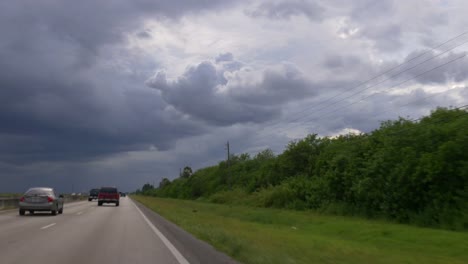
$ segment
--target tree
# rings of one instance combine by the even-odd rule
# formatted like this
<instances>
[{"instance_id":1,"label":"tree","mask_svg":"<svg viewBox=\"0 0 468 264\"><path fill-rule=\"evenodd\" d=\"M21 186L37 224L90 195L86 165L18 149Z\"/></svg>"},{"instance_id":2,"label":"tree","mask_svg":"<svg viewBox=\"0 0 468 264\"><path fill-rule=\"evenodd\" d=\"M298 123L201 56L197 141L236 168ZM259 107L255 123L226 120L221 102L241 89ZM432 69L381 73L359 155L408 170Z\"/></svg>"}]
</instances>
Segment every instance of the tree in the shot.
<instances>
[{"instance_id":1,"label":"tree","mask_svg":"<svg viewBox=\"0 0 468 264\"><path fill-rule=\"evenodd\" d=\"M145 193L149 191L154 189L154 186L148 183L147 183L145 184L144 184L142 188L142 192Z\"/></svg>"},{"instance_id":2,"label":"tree","mask_svg":"<svg viewBox=\"0 0 468 264\"><path fill-rule=\"evenodd\" d=\"M181 177L184 178L189 178L193 173L192 169L190 168L192 167L186 166L183 170Z\"/></svg>"},{"instance_id":3,"label":"tree","mask_svg":"<svg viewBox=\"0 0 468 264\"><path fill-rule=\"evenodd\" d=\"M219 165L197 170L193 175L191 167L185 167L179 178L170 182L163 179L159 188L143 194L185 199L197 199L201 197L211 201L227 203L243 203L256 205L302 209L309 208L339 213L383 217L401 222L455 229L468 229L468 146L468 110L452 110L440 108L418 122L401 118L397 120L383 122L379 128L367 134L320 138L316 135L309 135L303 139L290 142L282 154L276 155L269 149L263 151L251 158L248 154L230 155L229 169L226 161L221 161Z\"/></svg>"},{"instance_id":4,"label":"tree","mask_svg":"<svg viewBox=\"0 0 468 264\"><path fill-rule=\"evenodd\" d=\"M275 158L275 156L274 152L270 149L266 149L258 153L257 154L254 158L255 159L261 161L262 161Z\"/></svg>"},{"instance_id":5,"label":"tree","mask_svg":"<svg viewBox=\"0 0 468 264\"><path fill-rule=\"evenodd\" d=\"M163 188L169 185L171 182L169 179L165 178L164 178L160 181L159 186L159 188Z\"/></svg>"}]
</instances>

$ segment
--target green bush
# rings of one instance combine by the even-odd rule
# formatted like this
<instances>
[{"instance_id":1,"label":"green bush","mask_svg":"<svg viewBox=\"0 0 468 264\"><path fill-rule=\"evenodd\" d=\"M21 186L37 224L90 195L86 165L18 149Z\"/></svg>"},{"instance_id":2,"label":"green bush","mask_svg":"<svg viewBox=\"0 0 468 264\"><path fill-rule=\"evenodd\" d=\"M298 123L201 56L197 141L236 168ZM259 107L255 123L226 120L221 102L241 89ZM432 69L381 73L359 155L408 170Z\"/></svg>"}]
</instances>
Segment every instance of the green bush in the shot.
<instances>
[{"instance_id":1,"label":"green bush","mask_svg":"<svg viewBox=\"0 0 468 264\"><path fill-rule=\"evenodd\" d=\"M184 199L205 199L216 203L243 204L255 206L296 209L310 209L337 214L363 215L369 217L384 217L399 222L450 229L468 229L468 113L464 110L439 108L430 115L417 122L401 118L397 120L383 122L379 128L367 134L353 135L344 135L332 138L320 138L316 135L309 135L303 139L290 142L282 154L275 156L271 150L266 150L251 158L248 154L232 155L230 167L224 161L217 165L199 170L189 177L176 179L156 189L147 190L143 194Z\"/></svg>"}]
</instances>

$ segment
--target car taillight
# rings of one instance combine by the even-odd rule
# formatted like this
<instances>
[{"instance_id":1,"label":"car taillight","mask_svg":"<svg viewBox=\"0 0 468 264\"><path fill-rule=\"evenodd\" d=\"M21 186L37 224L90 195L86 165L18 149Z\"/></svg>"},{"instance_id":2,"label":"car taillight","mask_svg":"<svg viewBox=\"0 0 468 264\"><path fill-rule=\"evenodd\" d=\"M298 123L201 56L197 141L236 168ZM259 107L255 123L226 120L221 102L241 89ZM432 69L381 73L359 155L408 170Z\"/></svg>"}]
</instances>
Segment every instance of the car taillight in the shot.
<instances>
[{"instance_id":1,"label":"car taillight","mask_svg":"<svg viewBox=\"0 0 468 264\"><path fill-rule=\"evenodd\" d=\"M49 203L54 201L54 199L53 198L49 196L48 198L47 196L47 199Z\"/></svg>"},{"instance_id":2,"label":"car taillight","mask_svg":"<svg viewBox=\"0 0 468 264\"><path fill-rule=\"evenodd\" d=\"M24 202L25 199L24 196L20 198L20 202Z\"/></svg>"}]
</instances>

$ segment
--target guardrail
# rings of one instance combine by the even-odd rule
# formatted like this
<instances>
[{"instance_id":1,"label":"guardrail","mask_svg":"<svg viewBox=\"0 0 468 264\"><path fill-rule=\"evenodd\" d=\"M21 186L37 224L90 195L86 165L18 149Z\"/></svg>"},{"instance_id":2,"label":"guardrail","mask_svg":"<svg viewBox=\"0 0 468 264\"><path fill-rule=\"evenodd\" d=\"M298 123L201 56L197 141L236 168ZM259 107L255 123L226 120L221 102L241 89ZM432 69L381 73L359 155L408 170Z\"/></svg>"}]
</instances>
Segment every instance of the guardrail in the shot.
<instances>
[{"instance_id":1,"label":"guardrail","mask_svg":"<svg viewBox=\"0 0 468 264\"><path fill-rule=\"evenodd\" d=\"M7 198L9 197L0 197L0 210L9 209L18 208L19 204L19 197ZM87 200L88 196L75 196L65 195L64 200L65 203L72 202L76 201Z\"/></svg>"},{"instance_id":2,"label":"guardrail","mask_svg":"<svg viewBox=\"0 0 468 264\"><path fill-rule=\"evenodd\" d=\"M0 210L12 208L18 208L19 198L15 197L17 198L0 198Z\"/></svg>"}]
</instances>

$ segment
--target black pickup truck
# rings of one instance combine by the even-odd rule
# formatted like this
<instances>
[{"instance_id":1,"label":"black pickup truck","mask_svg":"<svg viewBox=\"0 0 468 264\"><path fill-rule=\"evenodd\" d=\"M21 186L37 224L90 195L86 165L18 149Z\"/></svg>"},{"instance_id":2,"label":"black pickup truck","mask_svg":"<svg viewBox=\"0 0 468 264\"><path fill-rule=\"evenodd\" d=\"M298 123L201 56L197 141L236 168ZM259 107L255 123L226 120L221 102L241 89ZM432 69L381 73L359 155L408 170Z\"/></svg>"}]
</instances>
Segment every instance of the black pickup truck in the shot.
<instances>
[{"instance_id":1,"label":"black pickup truck","mask_svg":"<svg viewBox=\"0 0 468 264\"><path fill-rule=\"evenodd\" d=\"M91 189L89 193L88 201L92 201L94 199L98 199L98 197L100 189Z\"/></svg>"}]
</instances>

